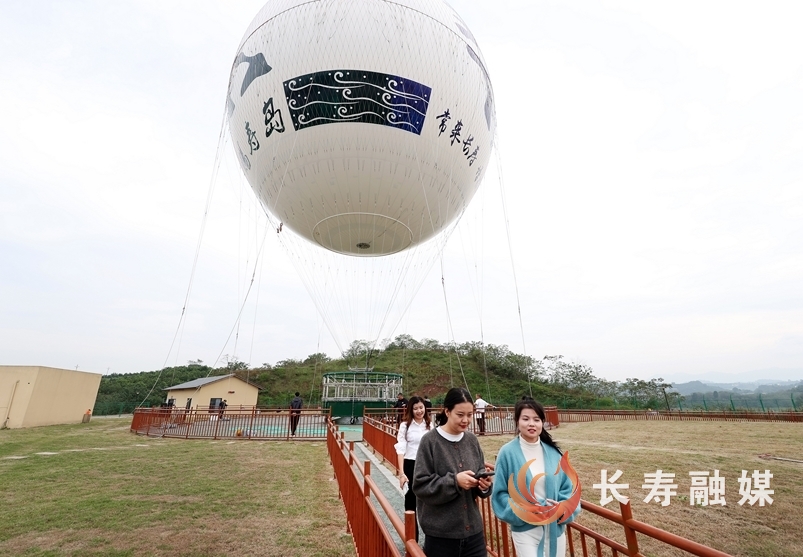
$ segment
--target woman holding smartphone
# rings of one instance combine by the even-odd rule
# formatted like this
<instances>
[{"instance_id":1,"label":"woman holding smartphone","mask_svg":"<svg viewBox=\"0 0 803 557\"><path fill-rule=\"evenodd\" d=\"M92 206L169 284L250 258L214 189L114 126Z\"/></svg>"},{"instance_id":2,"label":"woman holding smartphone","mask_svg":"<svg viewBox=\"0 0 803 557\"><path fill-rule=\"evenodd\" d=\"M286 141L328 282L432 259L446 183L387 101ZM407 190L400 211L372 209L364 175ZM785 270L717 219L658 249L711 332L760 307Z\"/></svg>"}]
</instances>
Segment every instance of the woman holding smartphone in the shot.
<instances>
[{"instance_id":1,"label":"woman holding smartphone","mask_svg":"<svg viewBox=\"0 0 803 557\"><path fill-rule=\"evenodd\" d=\"M527 487L531 485L532 477L543 474L535 484L535 497L543 505L554 505L571 497L573 490L572 482L562 469L555 475L560 463L562 452L544 427L545 413L543 405L527 396L515 405L514 420L517 425L518 435L500 449L496 464L496 477L493 487L492 506L496 517L510 525L517 556L522 557L564 557L566 553L565 524L558 524L557 520L544 526L532 525L518 517L511 508L508 481L512 474L515 483L519 471L529 461L533 460L526 473ZM580 505L565 523L572 521L579 515Z\"/></svg>"},{"instance_id":2,"label":"woman holding smartphone","mask_svg":"<svg viewBox=\"0 0 803 557\"><path fill-rule=\"evenodd\" d=\"M416 457L412 487L417 499L417 514L420 525L426 536L424 550L427 557L487 557L487 553L482 520L476 501L477 497L489 497L493 477L475 478L476 474L485 470L484 456L476 437L467 430L474 414L474 405L470 394L465 389L453 388L448 392L444 401L444 411L435 416L438 428L422 437Z\"/></svg>"},{"instance_id":3,"label":"woman holding smartphone","mask_svg":"<svg viewBox=\"0 0 803 557\"><path fill-rule=\"evenodd\" d=\"M404 490L406 483L408 488L404 496L404 505L405 511L416 511L416 498L412 489L409 489L409 479L413 477L414 468L419 445L422 438L430 429L431 421L429 411L421 397L413 396L409 400L406 410L405 420L400 426L395 447L398 459L399 481L400 487ZM416 527L416 541L418 541L418 531Z\"/></svg>"}]
</instances>

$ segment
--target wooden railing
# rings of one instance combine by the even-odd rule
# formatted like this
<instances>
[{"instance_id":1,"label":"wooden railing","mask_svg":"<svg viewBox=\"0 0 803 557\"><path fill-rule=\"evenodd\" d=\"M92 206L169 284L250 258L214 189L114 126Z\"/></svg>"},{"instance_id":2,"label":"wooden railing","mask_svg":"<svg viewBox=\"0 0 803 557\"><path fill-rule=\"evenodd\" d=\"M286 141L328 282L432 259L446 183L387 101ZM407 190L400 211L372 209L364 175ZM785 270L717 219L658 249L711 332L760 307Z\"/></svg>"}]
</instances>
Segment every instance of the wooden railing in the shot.
<instances>
[{"instance_id":1,"label":"wooden railing","mask_svg":"<svg viewBox=\"0 0 803 557\"><path fill-rule=\"evenodd\" d=\"M371 477L371 461L360 462L354 452L354 442L344 442L343 436L332 422L328 422L326 439L327 447L346 512L348 527L353 539L357 555L383 557L402 557L382 517L385 516L404 544L406 557L426 557L415 539L416 525L415 514L411 511L406 512L403 522ZM376 500L378 507L373 504L372 497Z\"/></svg>"},{"instance_id":2,"label":"wooden railing","mask_svg":"<svg viewBox=\"0 0 803 557\"><path fill-rule=\"evenodd\" d=\"M585 511L594 514L622 526L625 543L620 543L582 525L582 521L569 523L567 530L567 545L570 556L599 557L608 554L612 556L643 557L640 551L637 534L649 537L668 546L679 549L700 557L731 557L727 554L633 519L629 501L624 504L620 503L620 514L605 508L583 500L580 507ZM515 551L507 524L497 519L492 510L490 499L480 499L478 502L483 520L487 550L492 557L515 557ZM393 446L395 442L395 426L365 415L363 422L363 438L372 450L395 470L397 466L397 458ZM603 553L603 548L607 548L607 553Z\"/></svg>"},{"instance_id":3,"label":"wooden railing","mask_svg":"<svg viewBox=\"0 0 803 557\"><path fill-rule=\"evenodd\" d=\"M581 501L581 509L621 525L624 531L625 544L619 543L576 522L569 523L567 530L567 545L570 555L576 556L581 554L585 557L603 555L602 548L608 548L612 556L622 555L630 557L642 557L639 546L637 534L641 534L667 545L699 557L732 557L725 553L639 521L632 518L632 513L630 502L620 503L620 514L586 501ZM589 539L593 545L594 553L589 552ZM579 547L575 542L575 537L579 537Z\"/></svg>"},{"instance_id":4,"label":"wooden railing","mask_svg":"<svg viewBox=\"0 0 803 557\"><path fill-rule=\"evenodd\" d=\"M216 409L201 408L197 409L181 409L173 408L135 409L130 431L147 436L193 439L201 438L247 440L284 439L309 440L325 438L330 409L304 409L297 411L279 408L262 408L254 407L239 409L227 408L222 414Z\"/></svg>"},{"instance_id":5,"label":"wooden railing","mask_svg":"<svg viewBox=\"0 0 803 557\"><path fill-rule=\"evenodd\" d=\"M394 471L398 472L398 458L394 446L397 441L396 436L397 432L395 424L390 424L371 417L366 414L363 418L363 439L383 461L387 463Z\"/></svg>"},{"instance_id":6,"label":"wooden railing","mask_svg":"<svg viewBox=\"0 0 803 557\"><path fill-rule=\"evenodd\" d=\"M622 420L669 420L692 421L762 421L785 422L803 422L803 412L786 412L724 411L667 411L645 410L598 410L562 409L557 411L560 421L565 422L617 421Z\"/></svg>"}]
</instances>

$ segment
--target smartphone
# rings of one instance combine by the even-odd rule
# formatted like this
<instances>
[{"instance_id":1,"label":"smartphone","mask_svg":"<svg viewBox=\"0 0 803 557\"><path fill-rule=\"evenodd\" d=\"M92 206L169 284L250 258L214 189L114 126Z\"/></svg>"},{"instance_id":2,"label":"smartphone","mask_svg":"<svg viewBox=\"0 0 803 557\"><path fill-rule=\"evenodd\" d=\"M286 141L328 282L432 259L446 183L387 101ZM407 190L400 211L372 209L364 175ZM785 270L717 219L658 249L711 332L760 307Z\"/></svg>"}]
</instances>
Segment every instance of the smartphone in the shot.
<instances>
[{"instance_id":1,"label":"smartphone","mask_svg":"<svg viewBox=\"0 0 803 557\"><path fill-rule=\"evenodd\" d=\"M478 480L487 477L493 476L496 473L493 471L482 471L475 474L474 478Z\"/></svg>"}]
</instances>

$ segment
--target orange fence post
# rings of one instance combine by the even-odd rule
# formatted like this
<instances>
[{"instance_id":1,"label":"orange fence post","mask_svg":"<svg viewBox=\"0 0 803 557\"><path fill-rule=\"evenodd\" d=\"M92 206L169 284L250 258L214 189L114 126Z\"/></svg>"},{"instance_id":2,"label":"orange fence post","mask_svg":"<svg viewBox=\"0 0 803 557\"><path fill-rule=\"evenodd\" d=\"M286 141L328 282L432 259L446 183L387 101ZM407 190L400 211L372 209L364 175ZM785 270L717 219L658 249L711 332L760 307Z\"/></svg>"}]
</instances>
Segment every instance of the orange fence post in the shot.
<instances>
[{"instance_id":1,"label":"orange fence post","mask_svg":"<svg viewBox=\"0 0 803 557\"><path fill-rule=\"evenodd\" d=\"M622 515L625 538L630 557L641 557L639 550L636 532L628 525L628 521L632 520L632 511L629 499L625 503L619 501L621 515Z\"/></svg>"},{"instance_id":2,"label":"orange fence post","mask_svg":"<svg viewBox=\"0 0 803 557\"><path fill-rule=\"evenodd\" d=\"M363 497L369 498L371 493L370 486L368 481L363 481ZM367 460L363 463L364 465L364 474L363 472L364 479L370 476L371 466L371 462ZM352 445L352 451L353 449L353 443Z\"/></svg>"},{"instance_id":3,"label":"orange fence post","mask_svg":"<svg viewBox=\"0 0 803 557\"><path fill-rule=\"evenodd\" d=\"M404 538L406 553L405 552L406 557L410 557L411 553L407 548L406 545L409 540L415 541L416 530L417 530L416 516L414 511L405 511L404 522L405 530L404 534Z\"/></svg>"}]
</instances>

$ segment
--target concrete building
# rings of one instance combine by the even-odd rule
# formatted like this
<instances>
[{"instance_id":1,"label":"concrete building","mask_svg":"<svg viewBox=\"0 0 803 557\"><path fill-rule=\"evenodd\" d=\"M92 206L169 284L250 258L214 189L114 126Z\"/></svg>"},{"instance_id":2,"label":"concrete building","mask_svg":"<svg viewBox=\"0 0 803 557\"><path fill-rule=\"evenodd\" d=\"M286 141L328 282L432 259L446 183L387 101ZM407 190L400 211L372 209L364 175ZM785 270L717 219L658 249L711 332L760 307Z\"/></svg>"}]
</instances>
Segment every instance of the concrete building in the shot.
<instances>
[{"instance_id":1,"label":"concrete building","mask_svg":"<svg viewBox=\"0 0 803 557\"><path fill-rule=\"evenodd\" d=\"M174 406L187 409L201 407L211 407L216 408L221 400L225 400L230 409L235 409L241 406L251 407L257 405L259 388L237 377L233 374L202 378L163 389L167 392L167 401L173 399Z\"/></svg>"},{"instance_id":2,"label":"concrete building","mask_svg":"<svg viewBox=\"0 0 803 557\"><path fill-rule=\"evenodd\" d=\"M61 424L81 423L86 412L94 407L102 375L98 373L93 373L40 366L14 366L2 365L0 369L0 422L0 428L20 428Z\"/></svg>"}]
</instances>

